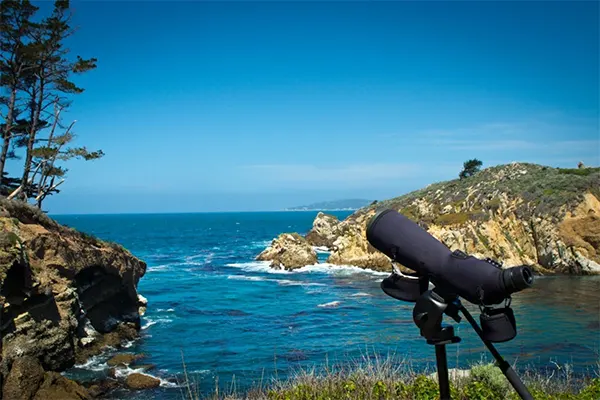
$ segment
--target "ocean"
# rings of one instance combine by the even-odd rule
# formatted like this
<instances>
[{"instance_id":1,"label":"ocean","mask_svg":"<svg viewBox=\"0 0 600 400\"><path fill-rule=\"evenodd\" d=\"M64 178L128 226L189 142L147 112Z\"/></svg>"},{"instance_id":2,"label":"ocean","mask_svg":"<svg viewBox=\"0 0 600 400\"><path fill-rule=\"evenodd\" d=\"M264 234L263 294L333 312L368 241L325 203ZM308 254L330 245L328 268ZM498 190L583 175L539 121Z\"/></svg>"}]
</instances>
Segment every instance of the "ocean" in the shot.
<instances>
[{"instance_id":1,"label":"ocean","mask_svg":"<svg viewBox=\"0 0 600 400\"><path fill-rule=\"evenodd\" d=\"M241 390L261 383L266 385L273 378L283 379L300 368L318 368L373 357L391 357L410 360L414 369L435 368L434 347L426 344L412 320L412 304L398 301L384 294L378 286L387 273L324 265L327 253L319 250L320 264L289 272L271 270L267 264L253 259L281 232L307 233L317 212L256 212L243 213L53 216L59 222L105 239L120 243L148 264L147 272L138 285L138 292L148 299L148 309L142 320L141 338L129 344L126 351L148 355L143 363L157 366L150 373L162 379L162 386L156 390L114 395L142 399L182 399L183 364L200 392L209 393L217 385ZM598 363L600 344L600 277L542 277L536 279L533 288L513 295L512 303L518 326L518 335L514 340L496 345L502 355L518 368L545 369L568 363L576 373L588 373ZM448 347L449 368L465 367L474 362L493 359L468 323L464 320L459 325L451 321L462 341ZM106 361L113 353L109 351L65 372L67 376L83 379L100 379L108 373ZM477 307L466 304L477 320L479 313ZM332 212L341 219L351 212Z\"/></svg>"}]
</instances>

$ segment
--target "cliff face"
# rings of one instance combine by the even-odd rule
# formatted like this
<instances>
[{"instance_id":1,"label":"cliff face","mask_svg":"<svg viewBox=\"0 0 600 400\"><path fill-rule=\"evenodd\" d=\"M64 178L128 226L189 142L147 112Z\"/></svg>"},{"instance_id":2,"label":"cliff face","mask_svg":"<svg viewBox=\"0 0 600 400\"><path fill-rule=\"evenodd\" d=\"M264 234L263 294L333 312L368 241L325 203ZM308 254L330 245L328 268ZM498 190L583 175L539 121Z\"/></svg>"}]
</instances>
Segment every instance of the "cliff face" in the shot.
<instances>
[{"instance_id":1,"label":"cliff face","mask_svg":"<svg viewBox=\"0 0 600 400\"><path fill-rule=\"evenodd\" d=\"M499 260L507 267L525 264L532 265L541 273L600 274L600 168L565 170L529 164L514 163L486 169L472 177L435 184L400 197L378 203L357 211L340 224L341 234L335 242L328 262L336 264L348 264L377 269L389 270L391 261L370 246L366 240L365 229L368 221L380 208L392 208L417 222L452 250L459 249L478 257L489 257Z\"/></svg>"},{"instance_id":2,"label":"cliff face","mask_svg":"<svg viewBox=\"0 0 600 400\"><path fill-rule=\"evenodd\" d=\"M16 361L26 359L41 366L44 371L60 371L86 359L90 355L99 353L106 344L115 345L124 339L136 337L140 319L136 286L146 269L146 264L118 245L104 242L59 225L38 210L20 203L1 200L0 205L0 382L20 382L13 375L22 373ZM40 388L54 375L50 375L39 379ZM11 384L4 387L5 399L10 397Z\"/></svg>"}]
</instances>

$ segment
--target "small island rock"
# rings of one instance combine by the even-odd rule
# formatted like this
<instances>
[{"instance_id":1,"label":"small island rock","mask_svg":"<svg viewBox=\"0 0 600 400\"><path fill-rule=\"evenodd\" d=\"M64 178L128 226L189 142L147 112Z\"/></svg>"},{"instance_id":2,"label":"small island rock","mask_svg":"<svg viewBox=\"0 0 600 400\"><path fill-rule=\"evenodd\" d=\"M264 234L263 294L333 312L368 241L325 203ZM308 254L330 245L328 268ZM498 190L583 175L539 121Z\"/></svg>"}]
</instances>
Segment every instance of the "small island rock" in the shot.
<instances>
[{"instance_id":1,"label":"small island rock","mask_svg":"<svg viewBox=\"0 0 600 400\"><path fill-rule=\"evenodd\" d=\"M127 377L126 382L127 385L130 389L137 390L155 388L160 386L160 380L154 377L147 375L139 373L132 373Z\"/></svg>"},{"instance_id":2,"label":"small island rock","mask_svg":"<svg viewBox=\"0 0 600 400\"><path fill-rule=\"evenodd\" d=\"M340 234L339 227L340 222L337 217L319 211L313 223L313 226L306 236L308 243L315 246L332 248L333 244Z\"/></svg>"},{"instance_id":3,"label":"small island rock","mask_svg":"<svg viewBox=\"0 0 600 400\"><path fill-rule=\"evenodd\" d=\"M261 261L271 261L271 267L281 269L294 269L303 267L307 265L312 265L317 263L317 256L315 251L305 238L296 233L284 233L272 241L271 245L257 256L256 260Z\"/></svg>"}]
</instances>

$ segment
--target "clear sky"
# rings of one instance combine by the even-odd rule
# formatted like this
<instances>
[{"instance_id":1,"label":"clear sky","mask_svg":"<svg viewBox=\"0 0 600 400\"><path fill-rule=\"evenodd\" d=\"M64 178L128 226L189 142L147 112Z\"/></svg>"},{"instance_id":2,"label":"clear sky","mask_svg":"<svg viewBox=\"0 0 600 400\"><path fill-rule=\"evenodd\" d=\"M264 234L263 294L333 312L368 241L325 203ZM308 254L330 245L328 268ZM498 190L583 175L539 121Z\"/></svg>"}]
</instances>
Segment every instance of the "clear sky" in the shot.
<instances>
[{"instance_id":1,"label":"clear sky","mask_svg":"<svg viewBox=\"0 0 600 400\"><path fill-rule=\"evenodd\" d=\"M579 160L589 165L600 165L599 108L599 3L594 1L444 2L141 2L73 2L75 24L80 28L69 44L74 54L98 58L98 69L76 80L87 91L75 98L68 119L77 119L78 144L104 149L106 156L97 162L72 162L62 193L47 201L50 213L172 212L279 209L315 201L349 198L384 199L439 181L456 178L466 158L480 158L486 166L519 161L574 168Z\"/></svg>"}]
</instances>

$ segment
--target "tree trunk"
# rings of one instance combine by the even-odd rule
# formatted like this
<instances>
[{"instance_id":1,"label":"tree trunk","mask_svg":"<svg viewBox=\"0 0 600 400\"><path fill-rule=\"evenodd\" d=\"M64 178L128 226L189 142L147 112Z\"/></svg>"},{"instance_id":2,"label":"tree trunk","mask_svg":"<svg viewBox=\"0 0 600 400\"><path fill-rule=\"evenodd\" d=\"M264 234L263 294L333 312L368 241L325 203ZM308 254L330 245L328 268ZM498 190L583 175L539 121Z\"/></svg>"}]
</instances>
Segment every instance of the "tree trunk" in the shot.
<instances>
[{"instance_id":1,"label":"tree trunk","mask_svg":"<svg viewBox=\"0 0 600 400\"><path fill-rule=\"evenodd\" d=\"M22 192L26 201L29 196L29 178L32 161L32 153L35 142L40 115L43 101L44 83L42 79L40 79L39 94L37 101L34 99L32 106L34 107L31 120L31 125L29 130L29 134L23 174L21 182Z\"/></svg>"},{"instance_id":2,"label":"tree trunk","mask_svg":"<svg viewBox=\"0 0 600 400\"><path fill-rule=\"evenodd\" d=\"M11 132L13 121L14 108L16 100L16 94L17 92L16 87L12 87L11 93L7 115L3 132L3 141L2 150L0 156L0 177L3 177L4 170L7 157L10 145L11 139Z\"/></svg>"}]
</instances>

